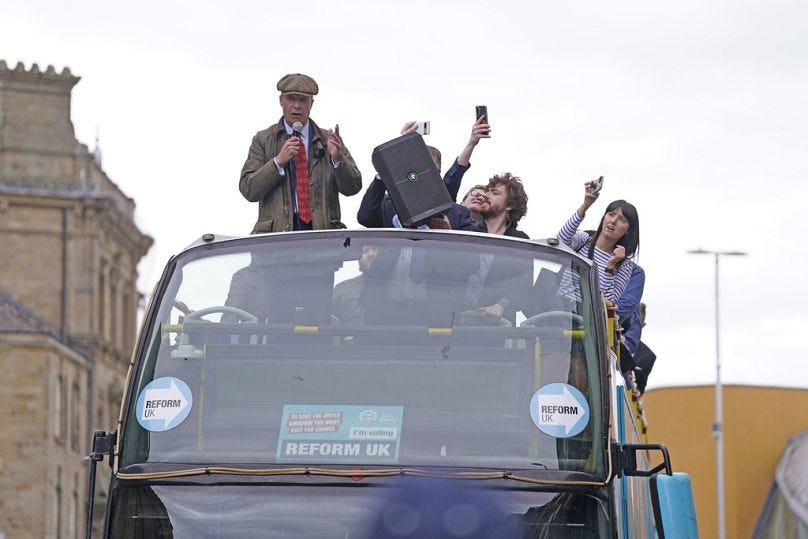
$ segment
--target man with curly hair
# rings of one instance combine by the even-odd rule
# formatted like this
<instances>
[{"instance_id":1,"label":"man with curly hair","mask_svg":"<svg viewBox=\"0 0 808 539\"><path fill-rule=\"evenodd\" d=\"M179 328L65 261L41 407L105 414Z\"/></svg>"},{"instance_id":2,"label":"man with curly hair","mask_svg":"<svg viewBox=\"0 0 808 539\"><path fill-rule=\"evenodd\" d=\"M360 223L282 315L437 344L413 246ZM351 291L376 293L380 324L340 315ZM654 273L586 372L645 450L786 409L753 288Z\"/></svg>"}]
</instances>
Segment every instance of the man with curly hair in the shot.
<instances>
[{"instance_id":1,"label":"man with curly hair","mask_svg":"<svg viewBox=\"0 0 808 539\"><path fill-rule=\"evenodd\" d=\"M474 298L478 310L490 316L504 318L514 324L517 311L522 310L521 300L528 294L532 283L532 267L525 260L525 264L488 254L482 254L479 271L470 277L467 297ZM483 219L477 226L477 231L520 238L529 239L528 235L517 229L517 223L527 212L527 196L520 178L508 172L492 176L485 188L485 198L480 203L478 210Z\"/></svg>"},{"instance_id":2,"label":"man with curly hair","mask_svg":"<svg viewBox=\"0 0 808 539\"><path fill-rule=\"evenodd\" d=\"M526 214L528 198L520 178L508 172L492 176L485 189L486 199L480 206L479 213L484 218L480 226L480 231L492 234L504 235L528 239L528 235L517 229L518 222Z\"/></svg>"}]
</instances>

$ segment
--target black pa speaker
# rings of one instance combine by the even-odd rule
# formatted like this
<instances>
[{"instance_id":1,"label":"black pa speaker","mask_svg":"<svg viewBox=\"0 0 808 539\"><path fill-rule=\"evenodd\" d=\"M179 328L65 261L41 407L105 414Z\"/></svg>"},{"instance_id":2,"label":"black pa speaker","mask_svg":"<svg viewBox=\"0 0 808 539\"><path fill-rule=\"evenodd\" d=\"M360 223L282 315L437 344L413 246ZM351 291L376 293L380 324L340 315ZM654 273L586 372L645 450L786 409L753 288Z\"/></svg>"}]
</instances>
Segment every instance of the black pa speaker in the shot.
<instances>
[{"instance_id":1,"label":"black pa speaker","mask_svg":"<svg viewBox=\"0 0 808 539\"><path fill-rule=\"evenodd\" d=\"M372 162L384 184L403 225L408 227L447 210L452 207L453 201L421 135L413 132L389 141L375 148L372 154Z\"/></svg>"}]
</instances>

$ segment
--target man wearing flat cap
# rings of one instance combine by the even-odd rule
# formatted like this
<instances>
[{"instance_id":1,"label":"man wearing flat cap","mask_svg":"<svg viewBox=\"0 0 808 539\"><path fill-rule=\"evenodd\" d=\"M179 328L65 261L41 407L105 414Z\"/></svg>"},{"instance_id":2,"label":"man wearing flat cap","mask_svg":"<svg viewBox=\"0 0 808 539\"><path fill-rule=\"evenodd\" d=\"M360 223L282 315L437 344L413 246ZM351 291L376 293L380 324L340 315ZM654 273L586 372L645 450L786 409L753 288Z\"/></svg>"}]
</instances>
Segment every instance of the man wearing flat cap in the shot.
<instances>
[{"instance_id":1,"label":"man wearing flat cap","mask_svg":"<svg viewBox=\"0 0 808 539\"><path fill-rule=\"evenodd\" d=\"M342 228L339 195L352 196L361 190L361 174L339 134L339 126L326 130L320 128L309 117L314 95L318 94L318 85L312 78L302 74L288 74L277 82L283 115L277 124L259 132L254 136L240 176L239 189L243 196L251 202L259 202L259 216L252 233L258 233L299 230Z\"/></svg>"}]
</instances>

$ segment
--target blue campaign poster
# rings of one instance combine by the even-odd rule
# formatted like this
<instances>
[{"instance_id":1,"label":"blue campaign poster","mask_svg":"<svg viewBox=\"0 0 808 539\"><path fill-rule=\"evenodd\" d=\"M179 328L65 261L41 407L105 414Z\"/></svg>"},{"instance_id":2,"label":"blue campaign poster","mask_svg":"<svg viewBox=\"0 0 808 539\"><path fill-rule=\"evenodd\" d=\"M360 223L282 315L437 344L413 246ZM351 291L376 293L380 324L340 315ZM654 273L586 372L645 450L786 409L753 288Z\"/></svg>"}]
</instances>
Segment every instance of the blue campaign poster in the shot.
<instances>
[{"instance_id":1,"label":"blue campaign poster","mask_svg":"<svg viewBox=\"0 0 808 539\"><path fill-rule=\"evenodd\" d=\"M276 458L280 461L354 463L394 463L398 461L403 411L403 406L310 405L284 405L282 421L277 448Z\"/></svg>"}]
</instances>

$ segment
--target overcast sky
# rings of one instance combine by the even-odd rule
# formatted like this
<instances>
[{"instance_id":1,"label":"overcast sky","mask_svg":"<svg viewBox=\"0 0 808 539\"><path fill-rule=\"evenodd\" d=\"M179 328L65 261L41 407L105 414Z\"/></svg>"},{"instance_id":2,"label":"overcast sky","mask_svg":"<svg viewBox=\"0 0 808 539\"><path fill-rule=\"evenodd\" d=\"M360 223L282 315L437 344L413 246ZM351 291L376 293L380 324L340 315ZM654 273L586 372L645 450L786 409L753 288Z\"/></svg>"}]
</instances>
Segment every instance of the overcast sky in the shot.
<instances>
[{"instance_id":1,"label":"overcast sky","mask_svg":"<svg viewBox=\"0 0 808 539\"><path fill-rule=\"evenodd\" d=\"M238 179L252 136L281 117L275 84L287 72L304 72L320 83L311 117L324 128L337 124L367 183L374 173L370 158L373 147L396 136L405 120L431 120L428 142L443 150L445 170L469 138L475 104L487 104L494 137L479 144L463 186L486 181L494 172L510 171L523 177L530 198L528 214L519 226L533 237L552 237L580 202L583 182L605 174L603 196L583 225L594 229L608 201L622 197L637 205L641 222L640 264L645 268L648 320L643 338L659 357L648 387L715 382L714 259L684 254L694 248L749 251L749 257L721 259L721 344L724 382L808 388L806 291L801 278L807 261L802 203L808 196L808 3L799 0L646 2L413 0L324 2L258 2L144 1L132 3L0 0L0 60L69 68L83 80L74 88L72 118L78 139L92 148L99 128L105 172L137 204L136 221L156 242L141 269L140 290L149 293L169 257L204 233L248 234L257 216L257 204L247 202L238 192ZM361 195L342 199L343 221L353 227Z\"/></svg>"}]
</instances>

